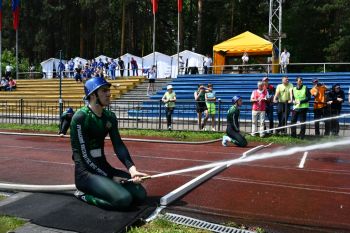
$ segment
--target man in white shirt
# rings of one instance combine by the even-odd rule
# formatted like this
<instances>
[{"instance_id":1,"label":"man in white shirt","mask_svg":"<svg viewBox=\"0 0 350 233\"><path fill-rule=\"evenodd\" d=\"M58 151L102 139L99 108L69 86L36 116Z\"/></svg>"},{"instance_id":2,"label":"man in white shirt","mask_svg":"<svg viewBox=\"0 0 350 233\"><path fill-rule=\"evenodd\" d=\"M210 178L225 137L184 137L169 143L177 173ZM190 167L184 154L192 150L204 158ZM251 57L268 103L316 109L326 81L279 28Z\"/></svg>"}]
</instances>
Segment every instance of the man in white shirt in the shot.
<instances>
[{"instance_id":1,"label":"man in white shirt","mask_svg":"<svg viewBox=\"0 0 350 233\"><path fill-rule=\"evenodd\" d=\"M288 49L284 48L284 52L281 53L280 58L281 73L287 73L287 65L289 64L290 54L287 50Z\"/></svg>"},{"instance_id":2,"label":"man in white shirt","mask_svg":"<svg viewBox=\"0 0 350 233\"><path fill-rule=\"evenodd\" d=\"M244 65L244 69L245 73L248 73L248 67L245 65L247 65L249 60L249 56L248 56L247 52L244 52L243 56L242 57L242 64Z\"/></svg>"},{"instance_id":3,"label":"man in white shirt","mask_svg":"<svg viewBox=\"0 0 350 233\"><path fill-rule=\"evenodd\" d=\"M208 53L204 59L204 74L206 74L210 73L209 70L212 65L212 60L209 54Z\"/></svg>"}]
</instances>

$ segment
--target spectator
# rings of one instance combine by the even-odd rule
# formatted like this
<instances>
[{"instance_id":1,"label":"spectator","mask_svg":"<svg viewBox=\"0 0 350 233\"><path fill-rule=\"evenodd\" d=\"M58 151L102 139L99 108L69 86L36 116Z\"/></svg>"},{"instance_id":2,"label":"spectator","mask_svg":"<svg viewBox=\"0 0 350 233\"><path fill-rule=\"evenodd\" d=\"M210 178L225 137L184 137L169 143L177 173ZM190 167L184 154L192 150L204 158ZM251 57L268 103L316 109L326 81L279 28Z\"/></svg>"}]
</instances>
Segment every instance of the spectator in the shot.
<instances>
[{"instance_id":1,"label":"spectator","mask_svg":"<svg viewBox=\"0 0 350 233\"><path fill-rule=\"evenodd\" d=\"M2 77L0 84L0 90L2 90L6 91L7 87L9 86L8 82L10 82L4 77Z\"/></svg>"},{"instance_id":2,"label":"spectator","mask_svg":"<svg viewBox=\"0 0 350 233\"><path fill-rule=\"evenodd\" d=\"M138 65L136 60L132 57L131 60L130 64L131 62L132 73L133 71L133 76L136 76L134 75L138 76Z\"/></svg>"},{"instance_id":3,"label":"spectator","mask_svg":"<svg viewBox=\"0 0 350 233\"><path fill-rule=\"evenodd\" d=\"M82 82L82 68L80 64L80 61L78 65L77 64L76 72L74 77L77 83L78 82Z\"/></svg>"},{"instance_id":4,"label":"spectator","mask_svg":"<svg viewBox=\"0 0 350 233\"><path fill-rule=\"evenodd\" d=\"M232 105L228 111L227 116L227 123L226 134L228 135L223 136L222 145L226 147L228 142L231 142L240 147L246 147L248 143L244 136L243 137L240 133L239 122L240 112L239 107L242 106L242 98L239 96L234 96L232 99Z\"/></svg>"},{"instance_id":5,"label":"spectator","mask_svg":"<svg viewBox=\"0 0 350 233\"><path fill-rule=\"evenodd\" d=\"M72 57L68 64L69 73L69 77L72 78L74 78L74 68L75 64L73 60L73 59Z\"/></svg>"},{"instance_id":6,"label":"spectator","mask_svg":"<svg viewBox=\"0 0 350 233\"><path fill-rule=\"evenodd\" d=\"M11 78L12 72L13 67L9 64L11 63L8 63L5 68L5 77L8 82L9 78L10 76Z\"/></svg>"},{"instance_id":7,"label":"spectator","mask_svg":"<svg viewBox=\"0 0 350 233\"><path fill-rule=\"evenodd\" d=\"M102 78L91 78L84 84L85 94L84 99L88 101L88 105L81 108L73 116L70 129L70 136L75 167L75 184L77 188L75 195L78 199L98 207L110 210L127 210L135 203L143 202L146 198L146 190L140 185L142 178L148 174L138 172L131 157L127 148L121 139L118 128L118 122L114 112L105 109L110 103L110 86L112 85ZM129 173L115 168L107 161L104 149L104 138L108 134L112 142L114 152L118 157L120 161L127 169ZM131 179L132 182L123 184L123 181Z\"/></svg>"},{"instance_id":8,"label":"spectator","mask_svg":"<svg viewBox=\"0 0 350 233\"><path fill-rule=\"evenodd\" d=\"M210 70L212 65L212 60L209 54L208 53L204 59L204 74L212 73L211 72Z\"/></svg>"},{"instance_id":9,"label":"spectator","mask_svg":"<svg viewBox=\"0 0 350 233\"><path fill-rule=\"evenodd\" d=\"M198 121L199 130L205 130L205 126L209 116L208 115L208 110L205 101L205 89L203 85L199 84L198 87L198 88L194 93L194 98L196 102L196 109ZM202 124L202 118L204 112L204 119Z\"/></svg>"},{"instance_id":10,"label":"spectator","mask_svg":"<svg viewBox=\"0 0 350 233\"><path fill-rule=\"evenodd\" d=\"M188 65L189 73L192 74L198 74L198 68L196 63L196 59L194 57L190 57L188 60Z\"/></svg>"},{"instance_id":11,"label":"spectator","mask_svg":"<svg viewBox=\"0 0 350 233\"><path fill-rule=\"evenodd\" d=\"M168 130L172 130L172 115L174 111L176 99L176 95L171 84L167 86L167 90L165 93L162 98L162 101L165 103L166 111L167 126Z\"/></svg>"},{"instance_id":12,"label":"spectator","mask_svg":"<svg viewBox=\"0 0 350 233\"><path fill-rule=\"evenodd\" d=\"M329 116L327 105L326 96L327 88L324 84L320 83L319 82L317 78L316 78L312 80L313 84L313 88L309 91L314 98L314 105L313 109L314 115L314 119L317 120ZM320 136L320 126L319 128L320 123L319 122L315 122L315 134L316 136ZM330 131L329 127L329 124L325 124L325 135L329 135Z\"/></svg>"},{"instance_id":13,"label":"spectator","mask_svg":"<svg viewBox=\"0 0 350 233\"><path fill-rule=\"evenodd\" d=\"M118 64L120 72L120 76L123 77L125 67L124 62L121 58L120 56L118 59Z\"/></svg>"},{"instance_id":14,"label":"spectator","mask_svg":"<svg viewBox=\"0 0 350 233\"><path fill-rule=\"evenodd\" d=\"M212 84L208 84L207 91L205 94L206 105L208 110L208 115L211 117L211 121L212 131L216 131L215 128L215 122L216 106L215 101L216 103L216 98L215 93L213 90L213 86Z\"/></svg>"},{"instance_id":15,"label":"spectator","mask_svg":"<svg viewBox=\"0 0 350 233\"><path fill-rule=\"evenodd\" d=\"M263 82L259 81L257 85L258 89L254 90L251 95L250 100L253 103L252 108L252 136L256 136L257 132L257 127L258 119L259 117L259 131L260 137L264 137L265 135L264 128L266 109L266 104L268 99L270 98L267 89L264 89L264 85Z\"/></svg>"},{"instance_id":16,"label":"spectator","mask_svg":"<svg viewBox=\"0 0 350 233\"><path fill-rule=\"evenodd\" d=\"M331 117L334 117L339 116L342 108L342 102L343 104L345 98L345 94L343 90L341 89L340 84L336 83L338 84L333 85L332 89L328 94L327 98L328 100L327 104L331 105L330 106L330 113ZM337 119L333 119L331 120L326 122L326 125L327 123L330 130L331 128L331 132L333 136L338 136L339 134L339 120Z\"/></svg>"},{"instance_id":17,"label":"spectator","mask_svg":"<svg viewBox=\"0 0 350 233\"><path fill-rule=\"evenodd\" d=\"M274 128L274 120L273 116L274 110L273 100L275 93L275 87L271 84L269 84L269 79L268 77L264 77L262 80L264 84L264 89L266 89L268 91L269 97L266 102L266 110L265 110L267 118L268 118L269 122L269 131L266 133L272 133L272 129ZM265 127L264 128L265 130Z\"/></svg>"},{"instance_id":18,"label":"spectator","mask_svg":"<svg viewBox=\"0 0 350 233\"><path fill-rule=\"evenodd\" d=\"M66 61L64 65L65 66L64 71L64 77L67 77L65 78L69 77L69 65L67 61Z\"/></svg>"},{"instance_id":19,"label":"spectator","mask_svg":"<svg viewBox=\"0 0 350 233\"><path fill-rule=\"evenodd\" d=\"M59 61L58 68L58 78L63 78L63 74L65 67L64 63L61 61Z\"/></svg>"},{"instance_id":20,"label":"spectator","mask_svg":"<svg viewBox=\"0 0 350 233\"><path fill-rule=\"evenodd\" d=\"M278 122L278 127L282 127L287 125L288 119L290 112L290 108L291 100L290 91L293 87L293 85L289 83L289 80L287 76L286 76L282 78L282 83L277 86L275 95L273 100L276 104L277 102L277 112L278 118L279 124ZM283 129L276 130L276 134L278 134L281 132L285 134L288 130L285 128Z\"/></svg>"},{"instance_id":21,"label":"spectator","mask_svg":"<svg viewBox=\"0 0 350 233\"><path fill-rule=\"evenodd\" d=\"M185 64L181 55L179 57L179 62L178 60L179 66L179 71L178 71L180 75L184 74L184 66Z\"/></svg>"},{"instance_id":22,"label":"spectator","mask_svg":"<svg viewBox=\"0 0 350 233\"><path fill-rule=\"evenodd\" d=\"M60 118L60 123L59 134L62 138L65 134L66 135L68 129L69 129L74 112L72 108L70 107L66 109L67 110L63 112Z\"/></svg>"},{"instance_id":23,"label":"spectator","mask_svg":"<svg viewBox=\"0 0 350 233\"><path fill-rule=\"evenodd\" d=\"M8 85L6 89L8 91L12 91L16 89L16 82L11 76L8 82Z\"/></svg>"},{"instance_id":24,"label":"spectator","mask_svg":"<svg viewBox=\"0 0 350 233\"><path fill-rule=\"evenodd\" d=\"M34 73L35 71L35 66L34 65L30 65L29 69L30 75L30 79L34 79L35 75Z\"/></svg>"},{"instance_id":25,"label":"spectator","mask_svg":"<svg viewBox=\"0 0 350 233\"><path fill-rule=\"evenodd\" d=\"M110 59L110 61L108 67L110 76L112 80L115 80L116 79L116 75L115 72L117 64L116 63L113 59Z\"/></svg>"},{"instance_id":26,"label":"spectator","mask_svg":"<svg viewBox=\"0 0 350 233\"><path fill-rule=\"evenodd\" d=\"M304 84L303 86L303 80L301 77L297 77L296 81L297 83L296 87L290 90L290 95L293 102L293 110L292 115L291 124L296 124L299 117L300 124L306 121L307 114L311 97L310 93L308 89ZM299 136L300 139L304 139L305 135L306 125L302 124ZM292 126L294 127L291 127L291 136L295 138L297 137L296 132L296 126Z\"/></svg>"},{"instance_id":27,"label":"spectator","mask_svg":"<svg viewBox=\"0 0 350 233\"><path fill-rule=\"evenodd\" d=\"M281 73L287 73L287 66L289 63L290 57L290 53L286 50L288 49L284 48L284 52L281 53L280 58Z\"/></svg>"},{"instance_id":28,"label":"spectator","mask_svg":"<svg viewBox=\"0 0 350 233\"><path fill-rule=\"evenodd\" d=\"M247 52L244 52L243 56L242 57L242 64L244 68L245 73L248 73L249 71L249 67L247 65L249 61L249 57Z\"/></svg>"},{"instance_id":29,"label":"spectator","mask_svg":"<svg viewBox=\"0 0 350 233\"><path fill-rule=\"evenodd\" d=\"M155 93L155 81L157 77L157 69L155 65L154 64L148 73L148 76L149 82L147 90L147 96L149 96Z\"/></svg>"}]
</instances>

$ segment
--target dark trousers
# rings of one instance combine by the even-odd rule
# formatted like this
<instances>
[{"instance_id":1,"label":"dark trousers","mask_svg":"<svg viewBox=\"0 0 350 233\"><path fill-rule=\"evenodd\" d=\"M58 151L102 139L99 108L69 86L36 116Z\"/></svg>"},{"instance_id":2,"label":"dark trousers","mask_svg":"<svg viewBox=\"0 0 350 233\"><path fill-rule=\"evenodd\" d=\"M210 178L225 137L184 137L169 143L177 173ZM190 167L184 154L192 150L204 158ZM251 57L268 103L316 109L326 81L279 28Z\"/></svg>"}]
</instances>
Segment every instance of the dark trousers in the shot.
<instances>
[{"instance_id":1,"label":"dark trousers","mask_svg":"<svg viewBox=\"0 0 350 233\"><path fill-rule=\"evenodd\" d=\"M327 107L323 107L323 108L314 109L314 119L316 120L324 118L329 116L329 115ZM320 135L320 122L315 122L315 135ZM330 130L329 128L329 124L325 124L325 135L329 134Z\"/></svg>"},{"instance_id":2,"label":"dark trousers","mask_svg":"<svg viewBox=\"0 0 350 233\"><path fill-rule=\"evenodd\" d=\"M226 129L226 133L230 138L234 140L234 144L235 144L240 147L246 147L248 143L244 136L243 136L238 132L234 130L230 124L228 124Z\"/></svg>"},{"instance_id":3,"label":"dark trousers","mask_svg":"<svg viewBox=\"0 0 350 233\"><path fill-rule=\"evenodd\" d=\"M174 109L175 108L171 108L167 107L166 110L167 127L171 126L172 124L172 116Z\"/></svg>"},{"instance_id":4,"label":"dark trousers","mask_svg":"<svg viewBox=\"0 0 350 233\"><path fill-rule=\"evenodd\" d=\"M299 118L300 123L302 123L306 121L306 118L308 109L306 108L301 108L293 111L292 115L291 124L296 124ZM306 126L304 123L302 126L301 124L300 137L300 138L304 138L305 134ZM292 137L296 137L296 126L292 126L294 127L291 127L291 135Z\"/></svg>"},{"instance_id":5,"label":"dark trousers","mask_svg":"<svg viewBox=\"0 0 350 233\"><path fill-rule=\"evenodd\" d=\"M329 135L330 132L333 135L338 136L340 128L339 124L339 120L337 119L334 119L326 121L325 126L326 124L326 129L328 129L327 133L325 130L325 135ZM339 116L340 112L340 110L338 109L334 109L334 108L330 110L329 116L332 117Z\"/></svg>"},{"instance_id":6,"label":"dark trousers","mask_svg":"<svg viewBox=\"0 0 350 233\"><path fill-rule=\"evenodd\" d=\"M274 128L273 116L274 108L272 104L267 104L266 106L266 110L265 110L267 118L269 121L269 128L270 130ZM272 133L271 131L268 132Z\"/></svg>"},{"instance_id":7,"label":"dark trousers","mask_svg":"<svg viewBox=\"0 0 350 233\"><path fill-rule=\"evenodd\" d=\"M287 124L288 119L290 112L290 104L282 102L279 102L277 106L277 112L278 118L279 124L278 122L278 127L286 126ZM286 133L287 131L287 129L280 129L282 130L277 130L277 132L281 132Z\"/></svg>"},{"instance_id":8,"label":"dark trousers","mask_svg":"<svg viewBox=\"0 0 350 233\"><path fill-rule=\"evenodd\" d=\"M65 119L60 123L60 129L59 134L63 133L62 134L66 135L68 128L69 130L70 125L70 121L69 121Z\"/></svg>"}]
</instances>

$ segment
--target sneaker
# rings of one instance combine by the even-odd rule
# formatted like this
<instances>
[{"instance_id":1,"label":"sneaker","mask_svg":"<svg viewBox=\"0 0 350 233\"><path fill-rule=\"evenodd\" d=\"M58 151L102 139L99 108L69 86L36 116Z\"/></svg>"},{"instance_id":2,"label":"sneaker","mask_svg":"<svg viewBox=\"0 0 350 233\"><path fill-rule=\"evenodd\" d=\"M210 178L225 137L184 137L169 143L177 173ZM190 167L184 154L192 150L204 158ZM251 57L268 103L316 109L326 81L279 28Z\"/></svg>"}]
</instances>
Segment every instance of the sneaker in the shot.
<instances>
[{"instance_id":1,"label":"sneaker","mask_svg":"<svg viewBox=\"0 0 350 233\"><path fill-rule=\"evenodd\" d=\"M216 131L215 128L212 128L212 131Z\"/></svg>"},{"instance_id":2,"label":"sneaker","mask_svg":"<svg viewBox=\"0 0 350 233\"><path fill-rule=\"evenodd\" d=\"M225 138L225 135L222 140L222 144L225 148L227 146L227 142Z\"/></svg>"},{"instance_id":3,"label":"sneaker","mask_svg":"<svg viewBox=\"0 0 350 233\"><path fill-rule=\"evenodd\" d=\"M168 130L172 130L172 126L168 126Z\"/></svg>"},{"instance_id":4,"label":"sneaker","mask_svg":"<svg viewBox=\"0 0 350 233\"><path fill-rule=\"evenodd\" d=\"M85 193L82 192L78 190L77 189L74 193L74 196L80 200L81 200L85 202L87 202L86 198L85 197Z\"/></svg>"}]
</instances>

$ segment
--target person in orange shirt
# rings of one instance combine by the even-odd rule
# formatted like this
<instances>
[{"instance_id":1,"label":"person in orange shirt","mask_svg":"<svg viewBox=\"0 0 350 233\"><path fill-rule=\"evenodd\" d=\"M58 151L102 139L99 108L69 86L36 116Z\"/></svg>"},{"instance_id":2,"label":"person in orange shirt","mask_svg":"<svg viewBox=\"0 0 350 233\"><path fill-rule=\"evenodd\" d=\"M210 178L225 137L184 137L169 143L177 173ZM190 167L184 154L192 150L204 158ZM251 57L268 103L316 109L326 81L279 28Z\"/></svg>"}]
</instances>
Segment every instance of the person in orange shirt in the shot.
<instances>
[{"instance_id":1,"label":"person in orange shirt","mask_svg":"<svg viewBox=\"0 0 350 233\"><path fill-rule=\"evenodd\" d=\"M320 83L319 82L317 78L316 78L312 80L313 84L313 88L309 91L314 98L314 119L316 120L325 117L329 116L327 105L326 94L327 88L324 84ZM320 135L319 122L315 122L315 135L318 136ZM326 123L325 131L324 135L329 135L330 130L327 124Z\"/></svg>"}]
</instances>

